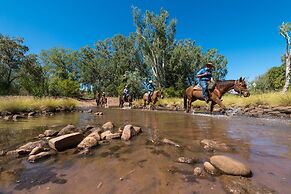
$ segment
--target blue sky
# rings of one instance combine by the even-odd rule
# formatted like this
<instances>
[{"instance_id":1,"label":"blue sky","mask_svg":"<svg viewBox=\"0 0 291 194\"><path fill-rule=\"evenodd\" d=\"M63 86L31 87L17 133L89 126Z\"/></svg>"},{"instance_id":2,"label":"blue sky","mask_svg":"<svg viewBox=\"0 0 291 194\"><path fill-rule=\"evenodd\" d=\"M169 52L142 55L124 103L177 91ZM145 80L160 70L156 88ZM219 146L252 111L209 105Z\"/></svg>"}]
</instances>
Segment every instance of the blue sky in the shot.
<instances>
[{"instance_id":1,"label":"blue sky","mask_svg":"<svg viewBox=\"0 0 291 194\"><path fill-rule=\"evenodd\" d=\"M229 74L228 72L227 79L236 79L241 76L247 77L250 81L258 75L263 73L272 66L277 66L281 64L280 57L284 53L285 43L283 38L279 34L278 27L283 21L287 22L291 22L291 1L285 0L201 0L125 0L121 1L115 0L100 1L86 0L79 1L75 0L52 0L48 1L32 0L0 0L0 33L15 37L20 36L25 38L25 44L30 47L30 52L37 53L42 49L48 49L54 47L62 47L76 49L86 45L93 45L94 42L119 34L129 35L129 33L135 31L131 10L131 6L138 6L143 12L147 9L158 13L161 7L169 11L171 18L178 19L177 28L176 39L180 39L189 38L195 41L206 50L212 48L217 48L219 52L227 57Z\"/></svg>"}]
</instances>

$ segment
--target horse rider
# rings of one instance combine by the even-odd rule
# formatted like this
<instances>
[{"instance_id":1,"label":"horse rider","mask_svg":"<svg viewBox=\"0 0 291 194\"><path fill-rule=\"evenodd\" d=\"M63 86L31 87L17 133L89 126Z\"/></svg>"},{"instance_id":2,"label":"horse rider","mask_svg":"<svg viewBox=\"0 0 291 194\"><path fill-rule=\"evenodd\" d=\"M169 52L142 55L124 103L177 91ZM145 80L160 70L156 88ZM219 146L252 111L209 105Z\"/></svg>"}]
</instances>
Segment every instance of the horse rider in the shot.
<instances>
[{"instance_id":1,"label":"horse rider","mask_svg":"<svg viewBox=\"0 0 291 194\"><path fill-rule=\"evenodd\" d=\"M152 101L150 100L151 98L151 96L155 89L155 86L153 85L153 81L151 80L150 79L147 85L148 95L148 102Z\"/></svg>"},{"instance_id":2,"label":"horse rider","mask_svg":"<svg viewBox=\"0 0 291 194\"><path fill-rule=\"evenodd\" d=\"M214 65L210 62L209 62L205 64L205 67L198 71L197 76L199 79L199 83L202 88L202 92L204 99L208 104L209 100L208 85L208 82L212 80L212 70L214 67Z\"/></svg>"},{"instance_id":3,"label":"horse rider","mask_svg":"<svg viewBox=\"0 0 291 194\"><path fill-rule=\"evenodd\" d=\"M123 95L124 99L128 99L129 95L129 93L128 86L126 85L123 91Z\"/></svg>"}]
</instances>

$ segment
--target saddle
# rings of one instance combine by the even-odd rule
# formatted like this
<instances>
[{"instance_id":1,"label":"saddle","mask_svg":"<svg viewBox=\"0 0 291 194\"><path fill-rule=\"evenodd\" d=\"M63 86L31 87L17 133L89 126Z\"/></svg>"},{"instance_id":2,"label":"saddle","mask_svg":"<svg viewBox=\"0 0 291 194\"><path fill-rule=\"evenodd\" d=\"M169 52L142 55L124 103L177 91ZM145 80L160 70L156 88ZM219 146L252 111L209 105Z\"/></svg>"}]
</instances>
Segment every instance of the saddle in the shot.
<instances>
[{"instance_id":1,"label":"saddle","mask_svg":"<svg viewBox=\"0 0 291 194\"><path fill-rule=\"evenodd\" d=\"M208 84L208 90L213 91L215 87L216 83L215 81L211 81L213 82L209 81ZM192 87L194 88L192 89L197 90L202 90L202 86L201 88L200 84L198 84Z\"/></svg>"}]
</instances>

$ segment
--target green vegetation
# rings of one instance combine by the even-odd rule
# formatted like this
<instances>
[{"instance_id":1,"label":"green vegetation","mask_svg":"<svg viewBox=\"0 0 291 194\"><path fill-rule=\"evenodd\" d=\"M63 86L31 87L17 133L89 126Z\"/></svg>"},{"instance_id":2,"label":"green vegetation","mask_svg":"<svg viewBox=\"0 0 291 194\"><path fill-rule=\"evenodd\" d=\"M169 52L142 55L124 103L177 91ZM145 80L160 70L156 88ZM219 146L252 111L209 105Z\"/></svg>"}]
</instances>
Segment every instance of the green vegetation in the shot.
<instances>
[{"instance_id":1,"label":"green vegetation","mask_svg":"<svg viewBox=\"0 0 291 194\"><path fill-rule=\"evenodd\" d=\"M175 40L176 28L176 20L170 19L169 14L166 10L162 9L159 14L147 10L144 15L139 9L133 7L133 20L136 27L136 31L131 33L128 37L120 35L96 42L93 47L86 46L76 50L61 48L53 48L48 50L44 50L38 55L27 54L29 48L25 46L23 38L16 38L0 35L0 95L22 95L45 96L56 96L79 97L84 94L87 96L94 96L90 93L105 91L106 95L115 96L119 95L127 84L134 97L141 97L145 89L145 82L150 79L154 80L155 85L159 87L168 88L168 96L181 96L181 89L194 82L195 74L206 62L210 61L214 63L216 67L214 74L215 79L223 79L227 72L226 65L228 60L215 49L211 49L207 51L203 51L202 47L198 46L194 40Z\"/></svg>"},{"instance_id":2,"label":"green vegetation","mask_svg":"<svg viewBox=\"0 0 291 194\"><path fill-rule=\"evenodd\" d=\"M0 97L0 112L4 112L5 111L13 113L25 112L36 111L55 111L59 109L60 110L67 110L67 111L75 109L76 105L77 105L78 101L70 98L49 98L51 97L40 98L25 96L8 96L4 97Z\"/></svg>"},{"instance_id":3,"label":"green vegetation","mask_svg":"<svg viewBox=\"0 0 291 194\"><path fill-rule=\"evenodd\" d=\"M281 92L269 92L271 93L255 94L251 94L251 96L247 98L242 97L235 95L228 94L224 96L223 97L223 103L228 107L241 107L256 106L260 105L279 106L291 106L291 92L287 92L286 94L282 94ZM159 99L157 103L157 105L161 105L166 106L168 105L173 106L178 106L183 107L183 99L181 98L167 98L163 99ZM193 102L192 105L193 107L208 106L204 101L196 100L198 101ZM143 100L138 100L134 102L134 105L139 106L143 105Z\"/></svg>"}]
</instances>

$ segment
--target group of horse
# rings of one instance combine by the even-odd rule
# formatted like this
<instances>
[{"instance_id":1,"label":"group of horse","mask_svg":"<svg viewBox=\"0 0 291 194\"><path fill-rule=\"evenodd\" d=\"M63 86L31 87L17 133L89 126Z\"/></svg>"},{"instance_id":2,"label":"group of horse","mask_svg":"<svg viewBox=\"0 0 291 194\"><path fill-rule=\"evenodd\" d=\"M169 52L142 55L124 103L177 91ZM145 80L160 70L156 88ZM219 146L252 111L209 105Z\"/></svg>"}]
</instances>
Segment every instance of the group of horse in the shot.
<instances>
[{"instance_id":1,"label":"group of horse","mask_svg":"<svg viewBox=\"0 0 291 194\"><path fill-rule=\"evenodd\" d=\"M215 87L211 90L207 90L209 91L210 105L210 111L212 114L214 106L214 105L218 104L222 109L222 112L225 113L226 111L226 107L223 103L221 98L224 94L233 89L236 92L241 96L247 97L250 96L249 90L248 90L246 82L244 78L241 77L237 80L232 80L218 81L215 83ZM185 90L184 99L184 108L186 112L189 112L191 108L192 103L197 100L203 100L204 102L204 98L202 94L202 87L190 86ZM149 99L148 97L148 93L143 94L143 99L144 103L143 107L146 108L146 105L152 103L152 107L155 107L155 105L159 98L163 98L164 97L162 88L158 90L154 91L150 97ZM125 102L129 103L129 107L132 107L133 97L130 95L126 97L122 95L119 99L119 107L123 107ZM103 101L101 96L101 107L103 102ZM106 103L107 103L107 99L105 98L106 99ZM97 103L97 98L96 101Z\"/></svg>"}]
</instances>

